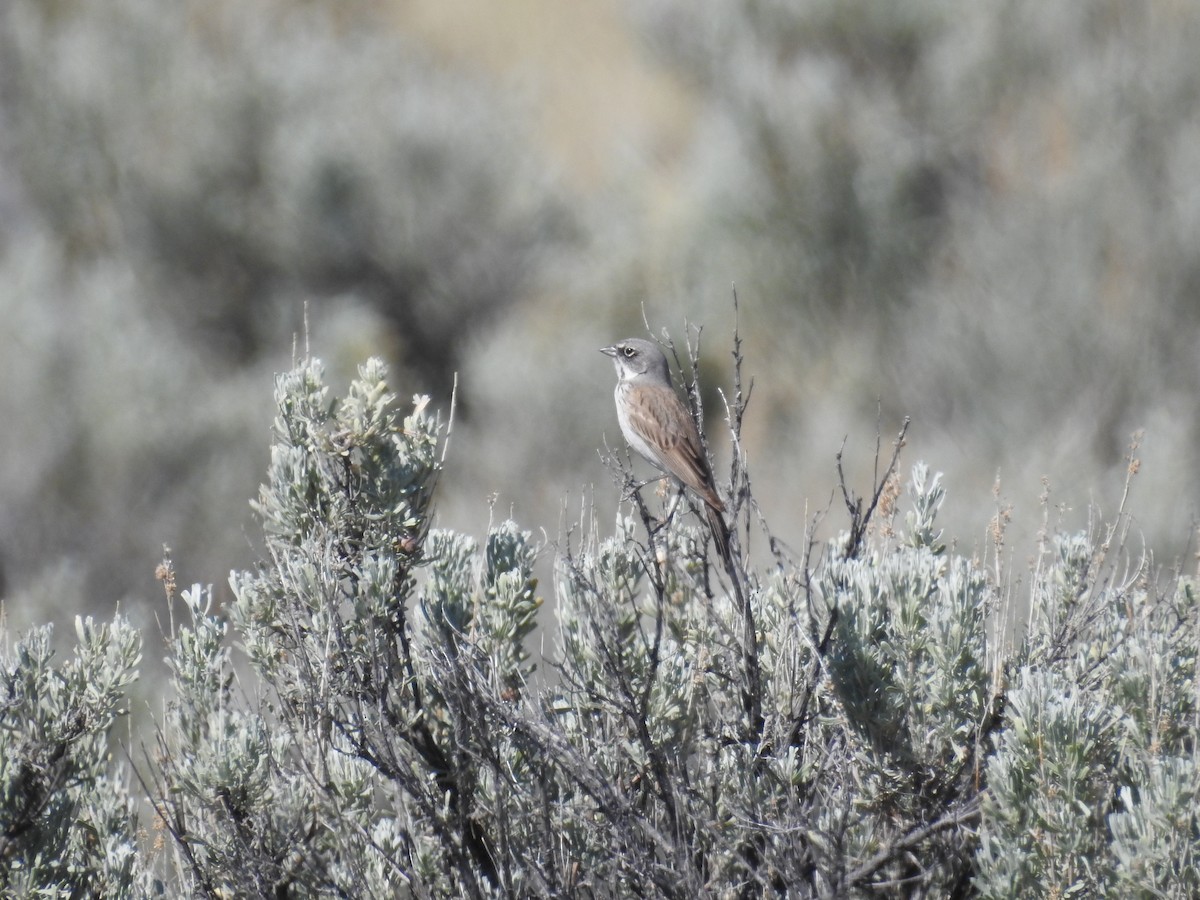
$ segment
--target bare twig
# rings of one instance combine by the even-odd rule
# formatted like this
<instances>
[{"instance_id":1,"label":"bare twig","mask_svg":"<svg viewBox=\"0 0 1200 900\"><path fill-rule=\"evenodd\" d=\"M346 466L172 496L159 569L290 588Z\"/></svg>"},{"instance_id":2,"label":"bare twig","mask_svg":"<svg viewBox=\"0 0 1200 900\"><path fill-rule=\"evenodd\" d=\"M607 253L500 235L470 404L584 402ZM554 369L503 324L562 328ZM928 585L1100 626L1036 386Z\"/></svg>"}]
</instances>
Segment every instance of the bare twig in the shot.
<instances>
[{"instance_id":1,"label":"bare twig","mask_svg":"<svg viewBox=\"0 0 1200 900\"><path fill-rule=\"evenodd\" d=\"M893 452L888 465L882 475L878 475L878 461L881 448L877 438L875 480L871 501L864 510L862 498L856 496L849 490L842 464L845 441L837 454L836 459L839 484L847 511L851 520L850 535L843 552L844 559L856 558L861 551L869 524L888 483L898 464L900 455L911 420L906 416L893 445Z\"/></svg>"}]
</instances>

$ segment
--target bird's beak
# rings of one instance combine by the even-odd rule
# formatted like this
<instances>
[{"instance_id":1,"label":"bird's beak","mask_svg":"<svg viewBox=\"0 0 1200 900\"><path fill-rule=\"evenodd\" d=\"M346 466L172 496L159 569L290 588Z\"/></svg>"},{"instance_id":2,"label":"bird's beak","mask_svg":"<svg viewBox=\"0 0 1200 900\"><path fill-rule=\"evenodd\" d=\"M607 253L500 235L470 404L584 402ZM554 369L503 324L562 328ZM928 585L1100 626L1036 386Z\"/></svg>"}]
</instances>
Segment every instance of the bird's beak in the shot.
<instances>
[{"instance_id":1,"label":"bird's beak","mask_svg":"<svg viewBox=\"0 0 1200 900\"><path fill-rule=\"evenodd\" d=\"M600 348L600 352L608 356L615 358L618 354L618 350L616 346L609 346Z\"/></svg>"}]
</instances>

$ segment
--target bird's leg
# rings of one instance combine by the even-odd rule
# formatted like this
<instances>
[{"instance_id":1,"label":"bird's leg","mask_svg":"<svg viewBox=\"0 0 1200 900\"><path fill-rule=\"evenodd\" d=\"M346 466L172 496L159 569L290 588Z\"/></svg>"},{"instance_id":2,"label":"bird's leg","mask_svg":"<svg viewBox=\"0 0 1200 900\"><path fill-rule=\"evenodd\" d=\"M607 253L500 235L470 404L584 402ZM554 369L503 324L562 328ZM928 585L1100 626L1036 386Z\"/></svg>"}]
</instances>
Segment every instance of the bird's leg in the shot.
<instances>
[{"instance_id":1,"label":"bird's leg","mask_svg":"<svg viewBox=\"0 0 1200 900\"><path fill-rule=\"evenodd\" d=\"M627 482L626 487L628 492L626 498L631 501L640 489L650 484L659 483L657 493L660 498L665 498L666 494L670 487L672 480L671 476L664 473L656 477L640 482ZM649 532L652 539L670 523L685 492L683 485L678 485L679 490L672 500L663 516L655 517L657 523Z\"/></svg>"},{"instance_id":2,"label":"bird's leg","mask_svg":"<svg viewBox=\"0 0 1200 900\"><path fill-rule=\"evenodd\" d=\"M660 495L667 480L670 476L666 474L661 474L661 475L636 483L631 490L639 490L646 486L657 482L661 484L659 489Z\"/></svg>"},{"instance_id":3,"label":"bird's leg","mask_svg":"<svg viewBox=\"0 0 1200 900\"><path fill-rule=\"evenodd\" d=\"M635 482L631 479L626 482L625 488L626 492L624 500L632 502L636 493L646 486L658 482L664 482L671 476L664 474L639 482Z\"/></svg>"}]
</instances>

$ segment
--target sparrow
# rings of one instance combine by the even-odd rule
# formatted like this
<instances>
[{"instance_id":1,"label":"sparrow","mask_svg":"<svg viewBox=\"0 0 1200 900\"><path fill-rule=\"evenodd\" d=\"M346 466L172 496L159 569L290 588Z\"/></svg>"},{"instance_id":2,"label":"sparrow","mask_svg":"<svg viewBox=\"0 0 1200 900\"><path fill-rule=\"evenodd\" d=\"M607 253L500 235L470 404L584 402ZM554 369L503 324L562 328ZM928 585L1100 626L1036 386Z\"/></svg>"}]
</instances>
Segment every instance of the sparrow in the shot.
<instances>
[{"instance_id":1,"label":"sparrow","mask_svg":"<svg viewBox=\"0 0 1200 900\"><path fill-rule=\"evenodd\" d=\"M613 359L618 378L614 394L620 429L630 447L657 469L674 478L693 491L704 503L713 537L724 560L729 562L729 532L723 517L725 505L717 493L710 466L692 416L674 390L666 357L657 345L647 340L629 338L599 350Z\"/></svg>"}]
</instances>

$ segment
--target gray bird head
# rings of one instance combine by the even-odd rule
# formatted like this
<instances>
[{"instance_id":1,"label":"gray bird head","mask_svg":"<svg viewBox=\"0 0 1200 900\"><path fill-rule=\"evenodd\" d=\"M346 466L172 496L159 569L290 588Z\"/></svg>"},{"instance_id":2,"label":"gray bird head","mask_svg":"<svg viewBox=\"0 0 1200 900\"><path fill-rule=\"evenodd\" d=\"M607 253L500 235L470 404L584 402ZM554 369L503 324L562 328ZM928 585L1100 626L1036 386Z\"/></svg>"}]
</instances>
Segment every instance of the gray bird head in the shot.
<instances>
[{"instance_id":1,"label":"gray bird head","mask_svg":"<svg viewBox=\"0 0 1200 900\"><path fill-rule=\"evenodd\" d=\"M661 349L651 341L634 338L629 338L607 347L601 348L601 352L613 358L615 368L621 381L671 385L671 379L667 360Z\"/></svg>"}]
</instances>

